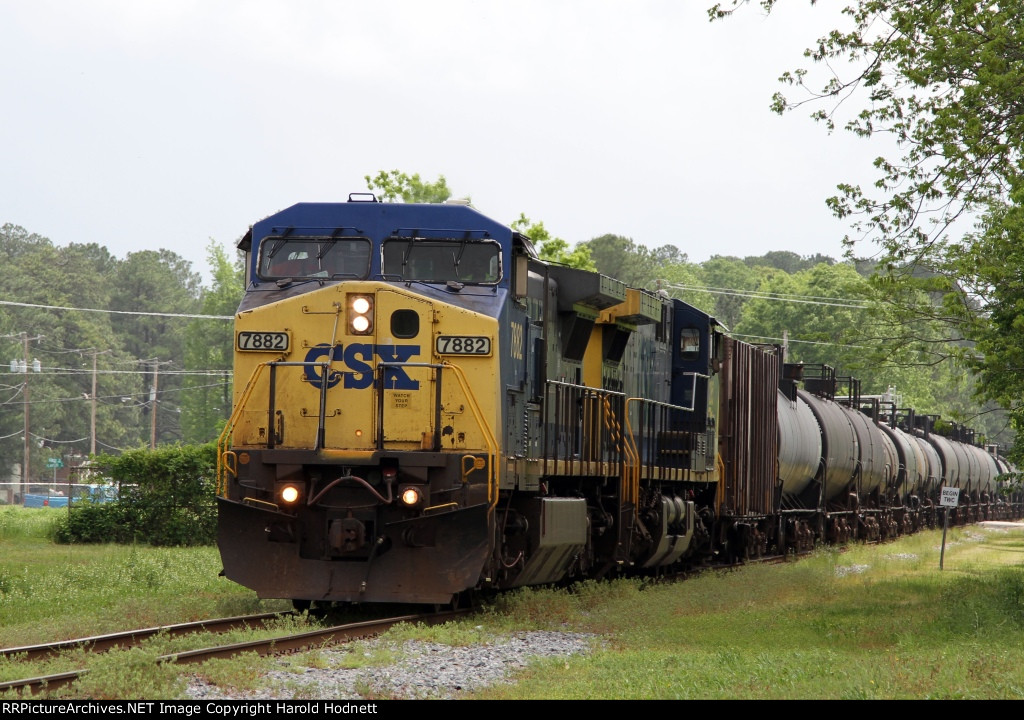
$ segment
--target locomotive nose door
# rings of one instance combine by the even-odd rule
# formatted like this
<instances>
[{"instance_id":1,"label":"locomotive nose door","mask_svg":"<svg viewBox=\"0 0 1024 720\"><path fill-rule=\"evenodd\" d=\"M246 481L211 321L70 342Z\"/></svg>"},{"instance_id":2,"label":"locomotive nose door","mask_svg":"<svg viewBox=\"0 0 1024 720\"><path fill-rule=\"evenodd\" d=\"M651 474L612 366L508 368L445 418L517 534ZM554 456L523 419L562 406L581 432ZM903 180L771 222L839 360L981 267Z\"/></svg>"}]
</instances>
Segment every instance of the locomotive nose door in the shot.
<instances>
[{"instance_id":1,"label":"locomotive nose door","mask_svg":"<svg viewBox=\"0 0 1024 720\"><path fill-rule=\"evenodd\" d=\"M415 365L431 363L431 342L433 322L433 309L430 303L413 296L386 290L378 293L376 315L376 359L378 363L394 363L383 368L377 368L376 377L382 378L382 386L377 389L379 420L378 428L384 448L411 449L409 443L415 443L417 449L435 449L435 397L437 370Z\"/></svg>"}]
</instances>

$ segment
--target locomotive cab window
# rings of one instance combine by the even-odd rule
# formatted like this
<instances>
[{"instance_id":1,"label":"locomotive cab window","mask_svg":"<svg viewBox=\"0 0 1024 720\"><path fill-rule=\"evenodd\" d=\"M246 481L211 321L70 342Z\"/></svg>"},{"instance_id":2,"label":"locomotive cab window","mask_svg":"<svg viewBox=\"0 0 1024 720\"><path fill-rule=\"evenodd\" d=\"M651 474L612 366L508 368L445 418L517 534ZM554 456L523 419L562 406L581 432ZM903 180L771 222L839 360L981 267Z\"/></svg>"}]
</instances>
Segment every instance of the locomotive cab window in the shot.
<instances>
[{"instance_id":1,"label":"locomotive cab window","mask_svg":"<svg viewBox=\"0 0 1024 720\"><path fill-rule=\"evenodd\" d=\"M259 278L271 280L284 278L301 279L364 279L369 274L370 254L370 241L363 238L321 238L299 237L277 238L272 237L264 240L260 247L258 274Z\"/></svg>"},{"instance_id":2,"label":"locomotive cab window","mask_svg":"<svg viewBox=\"0 0 1024 720\"><path fill-rule=\"evenodd\" d=\"M695 357L699 355L700 351L700 333L698 329L694 328L682 328L680 334L680 351L684 357Z\"/></svg>"},{"instance_id":3,"label":"locomotive cab window","mask_svg":"<svg viewBox=\"0 0 1024 720\"><path fill-rule=\"evenodd\" d=\"M488 240L444 240L392 239L383 244L383 274L390 279L438 283L453 281L469 284L496 284L501 278L500 246L496 242Z\"/></svg>"}]
</instances>

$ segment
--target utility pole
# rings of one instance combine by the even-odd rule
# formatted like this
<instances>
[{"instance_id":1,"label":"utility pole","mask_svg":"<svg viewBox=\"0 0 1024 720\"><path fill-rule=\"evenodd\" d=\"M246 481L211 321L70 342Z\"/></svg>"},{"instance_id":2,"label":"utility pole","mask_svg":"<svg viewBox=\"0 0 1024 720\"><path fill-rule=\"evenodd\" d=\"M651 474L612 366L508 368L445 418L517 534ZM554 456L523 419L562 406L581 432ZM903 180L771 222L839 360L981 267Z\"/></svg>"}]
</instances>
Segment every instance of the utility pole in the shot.
<instances>
[{"instance_id":1,"label":"utility pole","mask_svg":"<svg viewBox=\"0 0 1024 720\"><path fill-rule=\"evenodd\" d=\"M93 365L92 374L91 397L90 451L90 455L94 456L96 452L96 425L97 403L97 363L98 351L93 350Z\"/></svg>"},{"instance_id":2,"label":"utility pole","mask_svg":"<svg viewBox=\"0 0 1024 720\"><path fill-rule=\"evenodd\" d=\"M155 449L156 445L157 409L158 370L159 364L159 360L154 360L153 369L153 382L150 394L151 408L151 450Z\"/></svg>"},{"instance_id":3,"label":"utility pole","mask_svg":"<svg viewBox=\"0 0 1024 720\"><path fill-rule=\"evenodd\" d=\"M27 367L28 369L29 339L26 333L22 333L24 346L24 361L20 368L22 373L25 373L24 382L24 426L22 480L21 497L24 504L29 481L30 451L30 399Z\"/></svg>"},{"instance_id":4,"label":"utility pole","mask_svg":"<svg viewBox=\"0 0 1024 720\"><path fill-rule=\"evenodd\" d=\"M99 351L92 348L92 373L91 394L88 396L91 401L90 440L90 455L95 455L96 451L96 432L97 410L98 399L97 396L97 359L99 354L108 354L110 350Z\"/></svg>"},{"instance_id":5,"label":"utility pole","mask_svg":"<svg viewBox=\"0 0 1024 720\"><path fill-rule=\"evenodd\" d=\"M29 341L39 339L43 336L28 337L28 333L20 332L23 342L23 359L20 363L12 360L11 367L12 372L19 372L25 375L23 387L24 411L23 459L21 485L21 497L23 502L28 488L30 471L29 471L31 455L30 448L30 392L28 378L29 367L34 372L41 372L41 366L38 360L34 360L29 365Z\"/></svg>"}]
</instances>

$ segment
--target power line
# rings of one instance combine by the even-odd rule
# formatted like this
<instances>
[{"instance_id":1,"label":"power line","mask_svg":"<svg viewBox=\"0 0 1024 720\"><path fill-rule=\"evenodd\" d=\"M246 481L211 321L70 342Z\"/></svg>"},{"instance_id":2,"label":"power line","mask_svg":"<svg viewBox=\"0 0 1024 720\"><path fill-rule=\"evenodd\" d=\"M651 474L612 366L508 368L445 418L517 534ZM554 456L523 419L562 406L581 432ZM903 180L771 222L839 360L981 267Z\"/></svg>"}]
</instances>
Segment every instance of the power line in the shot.
<instances>
[{"instance_id":1,"label":"power line","mask_svg":"<svg viewBox=\"0 0 1024 720\"><path fill-rule=\"evenodd\" d=\"M868 301L860 302L856 301L836 302L834 298L829 298L822 296L803 295L780 293L773 293L750 290L750 291L677 284L666 282L661 286L684 291L696 291L729 296L744 297L752 299L762 299L825 306L843 307L854 309L869 309L873 304Z\"/></svg>"},{"instance_id":2,"label":"power line","mask_svg":"<svg viewBox=\"0 0 1024 720\"><path fill-rule=\"evenodd\" d=\"M855 349L873 349L868 346L849 345L823 341L817 341L799 340L791 338L784 338L761 336L750 335L738 333L730 333L731 336L741 338L748 338L762 340L818 345Z\"/></svg>"},{"instance_id":3,"label":"power line","mask_svg":"<svg viewBox=\"0 0 1024 720\"><path fill-rule=\"evenodd\" d=\"M234 315L224 316L197 314L167 313L140 311L128 311L60 306L26 303L0 300L0 305L4 305L42 309L104 313L111 314L119 314L140 316L169 317L196 319L233 320Z\"/></svg>"},{"instance_id":4,"label":"power line","mask_svg":"<svg viewBox=\"0 0 1024 720\"><path fill-rule=\"evenodd\" d=\"M233 371L229 369L220 370L213 369L209 370L161 370L161 375L200 376L219 376ZM69 376L92 375L93 371L89 369L63 368L55 368L49 369L43 366L40 374L48 377L55 376ZM152 370L105 370L97 369L94 374L103 375L152 375Z\"/></svg>"},{"instance_id":5,"label":"power line","mask_svg":"<svg viewBox=\"0 0 1024 720\"><path fill-rule=\"evenodd\" d=\"M87 436L73 440L59 440L31 433L31 437L47 443L60 444L67 444L83 442L89 440L89 436Z\"/></svg>"}]
</instances>

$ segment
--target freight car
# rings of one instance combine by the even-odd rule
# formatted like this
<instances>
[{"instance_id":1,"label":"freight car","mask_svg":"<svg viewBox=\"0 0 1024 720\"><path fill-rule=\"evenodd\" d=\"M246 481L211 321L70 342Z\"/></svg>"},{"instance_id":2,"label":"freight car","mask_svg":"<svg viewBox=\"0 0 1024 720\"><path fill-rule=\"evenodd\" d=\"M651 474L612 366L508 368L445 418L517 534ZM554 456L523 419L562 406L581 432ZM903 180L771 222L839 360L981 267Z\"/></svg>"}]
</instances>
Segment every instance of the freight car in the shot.
<instances>
[{"instance_id":1,"label":"freight car","mask_svg":"<svg viewBox=\"0 0 1024 720\"><path fill-rule=\"evenodd\" d=\"M300 203L257 222L238 245L245 252L247 287L235 319L235 407L218 445L218 542L226 576L268 598L289 598L299 607L315 602L451 604L477 592L703 564L717 555L739 558L807 549L819 542L889 537L935 523L938 488L947 482L964 488L972 519L1019 513L1019 502L1000 494L998 460L962 439L941 439L921 417L851 392L837 399L838 380L830 368L809 369L784 363L779 348L753 346L733 338L713 317L666 295L632 287L607 276L541 261L527 237L463 204L393 204L355 193L344 203Z\"/></svg>"}]
</instances>

